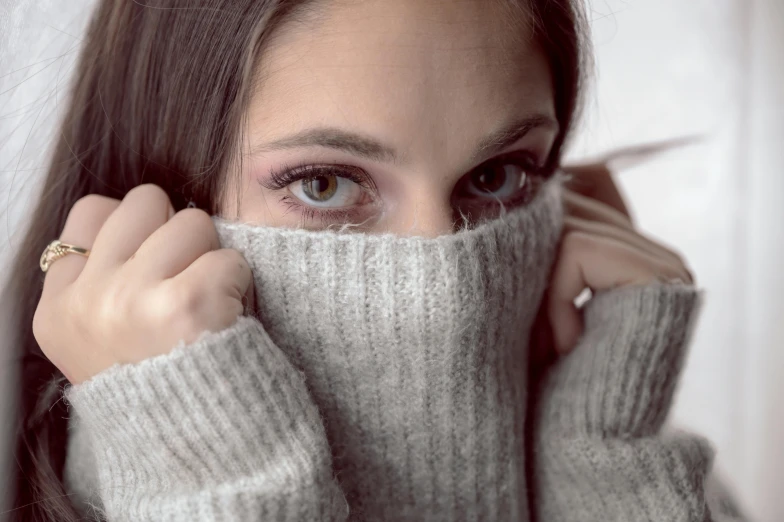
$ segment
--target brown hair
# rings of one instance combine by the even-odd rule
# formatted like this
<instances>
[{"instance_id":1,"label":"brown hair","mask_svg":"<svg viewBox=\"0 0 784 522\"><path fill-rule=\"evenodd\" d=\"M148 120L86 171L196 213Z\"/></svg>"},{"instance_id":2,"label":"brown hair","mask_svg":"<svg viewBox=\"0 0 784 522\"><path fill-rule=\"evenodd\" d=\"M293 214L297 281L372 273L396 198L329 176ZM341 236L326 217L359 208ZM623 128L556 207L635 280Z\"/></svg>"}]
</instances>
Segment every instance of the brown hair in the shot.
<instances>
[{"instance_id":1,"label":"brown hair","mask_svg":"<svg viewBox=\"0 0 784 522\"><path fill-rule=\"evenodd\" d=\"M69 104L38 203L27 226L25 238L9 275L5 297L17 305L10 313L10 339L19 356L21 385L15 453L14 497L10 520L71 522L81 519L62 485L68 412L59 398L64 377L44 355L32 335L32 319L41 293L43 277L37 266L40 253L50 240L59 236L70 208L79 198L92 193L120 199L135 185L154 182L166 191L178 211L190 201L211 213L217 213L226 183L223 176L234 158L250 93L254 60L271 30L313 0L201 0L197 8L188 0L102 0L96 9L85 38ZM550 62L555 88L556 114L562 128L549 161L557 165L577 108L588 57L581 7L571 0L528 0L540 44Z\"/></svg>"}]
</instances>

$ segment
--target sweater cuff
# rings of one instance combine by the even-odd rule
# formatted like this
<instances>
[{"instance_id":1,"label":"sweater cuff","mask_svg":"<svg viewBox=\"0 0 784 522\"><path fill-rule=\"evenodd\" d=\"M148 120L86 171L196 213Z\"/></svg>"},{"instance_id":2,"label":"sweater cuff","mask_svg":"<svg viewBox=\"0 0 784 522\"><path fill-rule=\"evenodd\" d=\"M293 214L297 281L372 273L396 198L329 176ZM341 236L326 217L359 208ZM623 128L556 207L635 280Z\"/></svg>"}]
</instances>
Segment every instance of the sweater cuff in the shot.
<instances>
[{"instance_id":1,"label":"sweater cuff","mask_svg":"<svg viewBox=\"0 0 784 522\"><path fill-rule=\"evenodd\" d=\"M311 401L302 376L271 341L259 322L254 318L240 317L235 325L219 332L206 332L194 343L178 346L169 353L129 365L115 365L86 382L66 388L66 399L75 409L82 428L87 430L93 443L102 496L142 494L142 490L179 491L186 495L213 485L241 482L262 475L269 486L291 486L332 480L331 455L317 408Z\"/></svg>"},{"instance_id":2,"label":"sweater cuff","mask_svg":"<svg viewBox=\"0 0 784 522\"><path fill-rule=\"evenodd\" d=\"M543 413L550 427L567 432L587 433L613 437L621 436L640 437L657 432L667 416L702 301L702 292L690 285L658 283L644 286L631 286L598 293L584 308L585 327L583 335L573 352L556 363L546 377L545 386L546 403Z\"/></svg>"}]
</instances>

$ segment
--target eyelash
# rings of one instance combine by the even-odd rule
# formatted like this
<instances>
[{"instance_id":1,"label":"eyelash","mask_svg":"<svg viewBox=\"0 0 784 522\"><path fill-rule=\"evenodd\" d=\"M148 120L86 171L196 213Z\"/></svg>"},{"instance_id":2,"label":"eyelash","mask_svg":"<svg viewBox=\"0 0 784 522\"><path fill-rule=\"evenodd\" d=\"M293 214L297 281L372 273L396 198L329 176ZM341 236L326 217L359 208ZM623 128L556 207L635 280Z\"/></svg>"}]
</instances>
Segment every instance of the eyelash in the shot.
<instances>
[{"instance_id":1,"label":"eyelash","mask_svg":"<svg viewBox=\"0 0 784 522\"><path fill-rule=\"evenodd\" d=\"M283 190L289 185L297 181L310 179L320 176L333 176L345 178L359 185L368 192L377 193L377 188L371 177L358 167L336 164L334 165L313 165L293 166L284 165L280 170L272 169L268 180L261 181L262 186L273 191ZM286 206L289 211L299 211L306 222L317 217L321 219L322 223L350 221L360 213L357 208L333 209L317 208L297 203L295 198L290 195L285 195L280 198L279 202Z\"/></svg>"},{"instance_id":2,"label":"eyelash","mask_svg":"<svg viewBox=\"0 0 784 522\"><path fill-rule=\"evenodd\" d=\"M552 177L555 171L554 167L547 165L541 165L536 160L532 154L523 152L515 152L491 159L481 164L471 171L468 175L487 167L515 163L522 167L526 174L534 179L527 180L525 190L521 190L519 194L503 202L504 207L513 207L523 204L527 204L535 193L541 183ZM495 200L487 200L490 202L482 206L491 206L497 204Z\"/></svg>"},{"instance_id":3,"label":"eyelash","mask_svg":"<svg viewBox=\"0 0 784 522\"><path fill-rule=\"evenodd\" d=\"M377 193L377 188L371 177L362 168L348 165L333 164L335 165L310 165L294 166L284 165L279 169L271 169L269 178L265 180L260 180L261 185L272 191L282 190L291 184L301 180L311 179L320 176L333 176L345 178L359 185L364 189L372 193ZM358 217L360 212L357 208L332 209L316 208L296 202L296 198L289 195L283 195L279 202L287 207L288 211L300 211L303 220L308 221L318 217L323 223L341 222L350 221ZM524 168L527 174L538 179L531 182L544 181L553 175L555 169L540 165L530 154L517 152L498 157L488 161L476 167L470 174L480 169L499 164L517 163ZM527 202L531 195L532 190L523 190L520 195L504 202L504 206L514 206Z\"/></svg>"}]
</instances>

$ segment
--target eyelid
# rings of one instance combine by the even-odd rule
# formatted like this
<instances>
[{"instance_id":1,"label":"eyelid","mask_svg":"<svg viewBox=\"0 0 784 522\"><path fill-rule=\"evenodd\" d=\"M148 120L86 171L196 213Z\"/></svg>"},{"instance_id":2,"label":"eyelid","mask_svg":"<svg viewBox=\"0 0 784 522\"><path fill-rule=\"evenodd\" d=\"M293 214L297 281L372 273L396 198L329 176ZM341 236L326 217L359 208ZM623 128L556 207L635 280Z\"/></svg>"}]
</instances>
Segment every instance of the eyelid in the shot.
<instances>
[{"instance_id":1,"label":"eyelid","mask_svg":"<svg viewBox=\"0 0 784 522\"><path fill-rule=\"evenodd\" d=\"M505 203L515 205L529 200L531 190L535 191L540 182L551 177L555 170L547 165L542 165L536 154L523 150L500 155L485 161L477 166L463 177L456 188L455 197L469 201L475 201L484 200L495 201L496 198L483 196L471 193L467 186L471 184L473 174L490 167L513 164L520 166L527 176L524 185L527 189L521 188L520 193L510 198Z\"/></svg>"},{"instance_id":2,"label":"eyelid","mask_svg":"<svg viewBox=\"0 0 784 522\"><path fill-rule=\"evenodd\" d=\"M489 159L481 163L472 169L469 173L470 174L489 165L496 165L500 163L511 162L521 162L524 160L528 162L527 167L534 169L544 168L537 159L536 155L530 151L522 150L518 150L500 155Z\"/></svg>"},{"instance_id":3,"label":"eyelid","mask_svg":"<svg viewBox=\"0 0 784 522\"><path fill-rule=\"evenodd\" d=\"M300 180L304 180L326 174L347 179L361 186L377 198L379 194L374 178L364 168L349 164L329 163L323 164L303 163L295 166L283 165L279 169L271 168L269 178L257 180L261 185L272 191L279 191ZM481 163L462 176L457 185L462 185L477 171L492 165L514 163L523 166L530 175L539 178L548 178L554 170L547 165L542 165L538 155L529 150L518 150L496 156ZM321 218L322 223L358 218L361 212L360 208L368 205L358 205L342 208L314 207L294 196L285 195L280 201L293 210L295 209L304 216L306 221L315 218ZM505 203L514 205L527 200L528 194L521 194Z\"/></svg>"},{"instance_id":4,"label":"eyelid","mask_svg":"<svg viewBox=\"0 0 784 522\"><path fill-rule=\"evenodd\" d=\"M524 167L528 174L535 176L549 177L550 173L546 165L542 165L535 155L528 151L516 151L491 158L476 166L465 175L461 179L460 185L466 182L470 182L471 176L475 173L490 166L504 165L513 163L518 164Z\"/></svg>"},{"instance_id":5,"label":"eyelid","mask_svg":"<svg viewBox=\"0 0 784 522\"><path fill-rule=\"evenodd\" d=\"M291 184L297 181L314 178L320 175L330 175L347 179L376 194L378 191L374 179L363 168L351 165L339 164L312 164L307 163L297 166L284 165L278 169L271 167L269 178L265 179L259 179L259 183L269 190L276 191L284 189Z\"/></svg>"},{"instance_id":6,"label":"eyelid","mask_svg":"<svg viewBox=\"0 0 784 522\"><path fill-rule=\"evenodd\" d=\"M342 222L351 222L359 219L363 212L364 208L371 206L378 202L378 191L374 180L367 171L360 167L352 165L334 164L312 164L308 163L292 167L284 164L278 171L274 168L270 169L270 177L265 179L258 179L259 184L273 192L286 191L279 199L279 203L287 207L287 211L294 211L302 215L303 223L319 218L323 224ZM324 174L348 180L360 186L363 201L370 199L366 202L344 207L322 207L308 203L292 192L290 187L300 181L314 178Z\"/></svg>"}]
</instances>

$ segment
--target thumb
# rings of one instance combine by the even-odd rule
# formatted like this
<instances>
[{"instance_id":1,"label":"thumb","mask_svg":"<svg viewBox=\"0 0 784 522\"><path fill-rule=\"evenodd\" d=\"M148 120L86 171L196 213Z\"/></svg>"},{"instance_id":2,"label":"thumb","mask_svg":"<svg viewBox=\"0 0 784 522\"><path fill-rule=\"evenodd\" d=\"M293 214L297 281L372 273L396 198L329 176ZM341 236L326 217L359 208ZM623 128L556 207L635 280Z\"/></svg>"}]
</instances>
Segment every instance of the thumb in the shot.
<instances>
[{"instance_id":1,"label":"thumb","mask_svg":"<svg viewBox=\"0 0 784 522\"><path fill-rule=\"evenodd\" d=\"M552 327L555 348L559 354L565 354L572 350L577 343L583 331L583 321L582 312L577 307L574 302L587 286L578 256L572 255L562 249L562 254L557 261L552 279L552 283L548 291L546 304L549 320Z\"/></svg>"},{"instance_id":2,"label":"thumb","mask_svg":"<svg viewBox=\"0 0 784 522\"><path fill-rule=\"evenodd\" d=\"M581 311L575 306L573 300L576 296L568 298L563 296L553 295L549 301L548 309L548 313L553 333L555 347L559 354L563 354L567 353L573 349L577 343L583 331L583 320Z\"/></svg>"}]
</instances>

